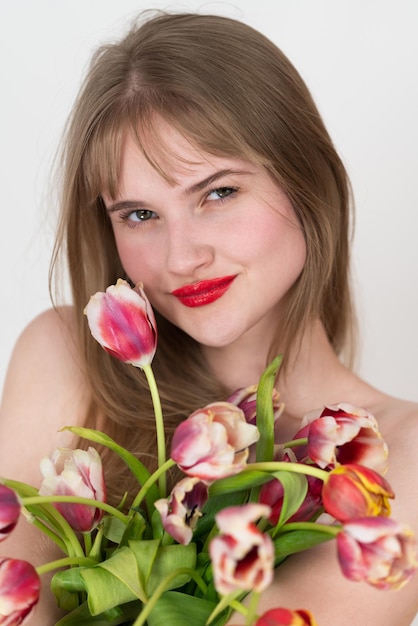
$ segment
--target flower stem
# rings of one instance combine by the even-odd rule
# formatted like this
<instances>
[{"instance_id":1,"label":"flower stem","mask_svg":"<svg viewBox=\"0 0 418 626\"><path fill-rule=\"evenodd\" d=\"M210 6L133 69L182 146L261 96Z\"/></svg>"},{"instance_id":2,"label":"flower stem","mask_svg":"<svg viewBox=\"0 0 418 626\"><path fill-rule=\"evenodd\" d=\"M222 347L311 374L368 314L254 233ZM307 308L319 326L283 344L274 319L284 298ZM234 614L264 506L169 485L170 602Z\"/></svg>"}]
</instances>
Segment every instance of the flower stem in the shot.
<instances>
[{"instance_id":1,"label":"flower stem","mask_svg":"<svg viewBox=\"0 0 418 626\"><path fill-rule=\"evenodd\" d=\"M272 472L281 470L309 475L318 478L324 482L328 481L329 472L313 466L302 463L277 461L277 462L271 461L273 462L259 462L248 464L243 471L260 470L258 471Z\"/></svg>"},{"instance_id":2,"label":"flower stem","mask_svg":"<svg viewBox=\"0 0 418 626\"><path fill-rule=\"evenodd\" d=\"M39 504L67 503L83 504L86 505L101 509L117 518L125 524L129 522L129 517L114 507L104 502L88 498L66 495L52 495L48 496L33 496L21 498L22 505L26 507Z\"/></svg>"},{"instance_id":3,"label":"flower stem","mask_svg":"<svg viewBox=\"0 0 418 626\"><path fill-rule=\"evenodd\" d=\"M333 536L337 536L341 530L342 526L340 525L337 526L318 523L319 522L293 522L282 525L280 529L280 534L297 530L312 530L326 533Z\"/></svg>"},{"instance_id":4,"label":"flower stem","mask_svg":"<svg viewBox=\"0 0 418 626\"><path fill-rule=\"evenodd\" d=\"M175 465L175 462L170 458L152 474L148 480L144 484L141 488L133 502L131 506L133 509L137 508L145 497L148 491L149 487L153 484L172 467Z\"/></svg>"},{"instance_id":5,"label":"flower stem","mask_svg":"<svg viewBox=\"0 0 418 626\"><path fill-rule=\"evenodd\" d=\"M288 441L280 445L281 448L291 448L299 446L307 445L308 439L307 437L302 437L304 438L300 438Z\"/></svg>"},{"instance_id":6,"label":"flower stem","mask_svg":"<svg viewBox=\"0 0 418 626\"><path fill-rule=\"evenodd\" d=\"M157 443L158 467L163 467L166 461L166 450L164 424L161 403L155 379L151 365L146 365L142 367L146 376L152 399L154 408ZM164 472L159 477L159 487L160 495L163 499L166 495L166 477Z\"/></svg>"},{"instance_id":7,"label":"flower stem","mask_svg":"<svg viewBox=\"0 0 418 626\"><path fill-rule=\"evenodd\" d=\"M59 559L55 560L37 567L36 570L39 575L41 575L53 570L61 568L75 565L76 566L93 566L97 564L97 561L94 559L86 557L66 557Z\"/></svg>"}]
</instances>

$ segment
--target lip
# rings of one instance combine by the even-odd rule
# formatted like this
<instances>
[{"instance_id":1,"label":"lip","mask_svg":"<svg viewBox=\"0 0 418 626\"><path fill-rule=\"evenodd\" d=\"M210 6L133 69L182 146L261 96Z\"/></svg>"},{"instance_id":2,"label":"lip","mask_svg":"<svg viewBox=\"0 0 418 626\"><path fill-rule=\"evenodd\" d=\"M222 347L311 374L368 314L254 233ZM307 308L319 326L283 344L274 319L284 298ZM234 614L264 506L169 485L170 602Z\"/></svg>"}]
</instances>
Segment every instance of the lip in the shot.
<instances>
[{"instance_id":1,"label":"lip","mask_svg":"<svg viewBox=\"0 0 418 626\"><path fill-rule=\"evenodd\" d=\"M236 275L231 275L197 282L189 285L185 285L182 287L173 291L172 294L184 305L192 308L207 305L221 298L229 288L236 277Z\"/></svg>"}]
</instances>

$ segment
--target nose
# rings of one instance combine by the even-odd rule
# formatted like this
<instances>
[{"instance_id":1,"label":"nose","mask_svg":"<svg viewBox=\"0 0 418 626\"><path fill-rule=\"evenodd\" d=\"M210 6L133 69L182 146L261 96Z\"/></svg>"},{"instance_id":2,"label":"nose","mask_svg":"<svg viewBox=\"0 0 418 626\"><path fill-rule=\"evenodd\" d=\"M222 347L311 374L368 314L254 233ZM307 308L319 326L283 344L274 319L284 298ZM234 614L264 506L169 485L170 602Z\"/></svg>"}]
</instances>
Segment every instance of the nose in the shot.
<instances>
[{"instance_id":1,"label":"nose","mask_svg":"<svg viewBox=\"0 0 418 626\"><path fill-rule=\"evenodd\" d=\"M210 265L214 259L215 251L214 247L210 240L210 234L203 224L196 220L191 219L189 220L178 220L174 223L169 225L166 232L166 262L167 270L171 273L186 276L193 276L196 270Z\"/></svg>"}]
</instances>

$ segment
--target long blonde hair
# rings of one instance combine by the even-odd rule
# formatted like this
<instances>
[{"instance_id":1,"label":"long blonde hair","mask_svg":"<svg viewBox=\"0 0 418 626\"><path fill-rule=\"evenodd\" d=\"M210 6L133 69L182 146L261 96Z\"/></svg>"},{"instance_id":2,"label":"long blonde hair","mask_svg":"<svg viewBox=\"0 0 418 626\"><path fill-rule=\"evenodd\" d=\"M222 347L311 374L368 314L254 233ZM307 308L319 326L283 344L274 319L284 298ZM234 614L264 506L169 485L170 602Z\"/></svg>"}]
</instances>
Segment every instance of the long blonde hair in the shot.
<instances>
[{"instance_id":1,"label":"long blonde hair","mask_svg":"<svg viewBox=\"0 0 418 626\"><path fill-rule=\"evenodd\" d=\"M93 423L100 415L107 432L153 465L155 445L154 421L149 394L142 373L117 361L102 350L91 337L82 311L91 294L108 286L124 275L109 221L100 195L105 189L113 196L117 194L121 149L126 132L134 133L143 152L156 168L161 166L147 138L153 137L153 120L158 114L208 154L246 158L267 168L291 199L306 238L307 258L304 270L287 298L287 315L278 333L285 352L311 318L319 317L337 354L345 347L352 328L352 307L349 283L350 192L345 169L334 148L306 85L286 57L272 42L246 24L218 15L156 13L135 23L122 40L100 47L94 56L71 115L62 152L63 176L61 195L61 218L51 271L52 277L58 257L65 250L77 320L77 337L93 395L87 422ZM208 370L195 341L157 314L159 343L154 365L169 432L194 409L225 396L226 391ZM111 474L115 493L123 481L121 472L112 466Z\"/></svg>"}]
</instances>

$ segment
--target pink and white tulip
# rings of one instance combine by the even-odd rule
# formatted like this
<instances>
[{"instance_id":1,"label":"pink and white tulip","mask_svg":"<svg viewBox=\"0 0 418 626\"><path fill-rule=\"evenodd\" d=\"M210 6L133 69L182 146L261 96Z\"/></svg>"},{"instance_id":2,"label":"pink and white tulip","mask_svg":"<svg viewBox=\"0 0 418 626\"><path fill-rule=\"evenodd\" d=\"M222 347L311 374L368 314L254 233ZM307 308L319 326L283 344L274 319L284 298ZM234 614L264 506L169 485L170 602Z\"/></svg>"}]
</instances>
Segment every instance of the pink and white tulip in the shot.
<instances>
[{"instance_id":1,"label":"pink and white tulip","mask_svg":"<svg viewBox=\"0 0 418 626\"><path fill-rule=\"evenodd\" d=\"M39 599L41 583L38 575L35 569L30 563L20 560L8 558L0 558L0 626L20 626L27 623Z\"/></svg>"},{"instance_id":2,"label":"pink and white tulip","mask_svg":"<svg viewBox=\"0 0 418 626\"><path fill-rule=\"evenodd\" d=\"M87 316L90 329L93 336L105 350L121 361L140 367L151 364L155 354L157 342L157 334L155 318L152 308L140 284L133 290L127 281L119 279L116 284L107 288L105 292L98 292L92 296L84 311Z\"/></svg>"},{"instance_id":3,"label":"pink and white tulip","mask_svg":"<svg viewBox=\"0 0 418 626\"><path fill-rule=\"evenodd\" d=\"M215 589L223 596L237 590L254 590L260 592L266 589L273 579L274 559L274 547L270 536L261 532L254 523L262 517L268 517L270 513L269 507L259 504L251 503L244 505L224 509L215 516L221 534L217 536L210 542L209 551L213 567Z\"/></svg>"},{"instance_id":4,"label":"pink and white tulip","mask_svg":"<svg viewBox=\"0 0 418 626\"><path fill-rule=\"evenodd\" d=\"M295 437L308 436L307 454L319 467L324 468L338 464L352 463L365 466L383 474L387 470L388 448L378 429L377 421L371 413L346 403L327 406L320 410L308 413L303 420L308 423Z\"/></svg>"},{"instance_id":5,"label":"pink and white tulip","mask_svg":"<svg viewBox=\"0 0 418 626\"><path fill-rule=\"evenodd\" d=\"M259 432L254 425L248 424L241 409L232 404L225 402L216 402L209 405L192 413L189 418L179 424L174 433L172 444L171 457L186 474L199 478L203 481L208 482L238 473L245 467L248 456L248 447L259 439Z\"/></svg>"},{"instance_id":6,"label":"pink and white tulip","mask_svg":"<svg viewBox=\"0 0 418 626\"><path fill-rule=\"evenodd\" d=\"M97 451L90 446L87 451L83 450L58 449L54 451L51 457L45 457L41 462L41 472L44 477L39 491L39 495L57 496L68 495L86 498L102 502L106 501L106 493L101 459ZM85 504L55 502L54 505L67 521L73 529L79 532L89 532L99 523L103 515L103 511L96 507Z\"/></svg>"},{"instance_id":7,"label":"pink and white tulip","mask_svg":"<svg viewBox=\"0 0 418 626\"><path fill-rule=\"evenodd\" d=\"M2 484L0 484L0 541L6 539L16 526L20 514L21 506L16 494L13 490Z\"/></svg>"},{"instance_id":8,"label":"pink and white tulip","mask_svg":"<svg viewBox=\"0 0 418 626\"><path fill-rule=\"evenodd\" d=\"M226 400L229 402L239 407L244 413L247 422L256 426L256 406L258 385L253 385L243 388L238 389ZM273 388L272 398L274 418L274 422L276 422L282 413L284 408L284 403L280 402L280 396L277 390Z\"/></svg>"},{"instance_id":9,"label":"pink and white tulip","mask_svg":"<svg viewBox=\"0 0 418 626\"><path fill-rule=\"evenodd\" d=\"M352 520L344 525L343 529L337 536L338 558L344 575L352 581L364 581L380 589L398 589L404 586L410 579L418 568L418 545L410 529L391 518L383 517L368 517L360 519Z\"/></svg>"},{"instance_id":10,"label":"pink and white tulip","mask_svg":"<svg viewBox=\"0 0 418 626\"><path fill-rule=\"evenodd\" d=\"M185 545L189 544L192 539L194 530L201 515L201 509L206 502L208 497L208 489L206 485L197 478L186 477L177 483L173 489L169 498L157 500L154 504L161 516L163 526L167 533L171 535L178 543Z\"/></svg>"}]
</instances>

